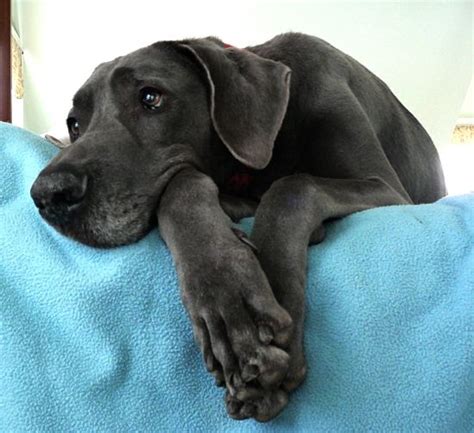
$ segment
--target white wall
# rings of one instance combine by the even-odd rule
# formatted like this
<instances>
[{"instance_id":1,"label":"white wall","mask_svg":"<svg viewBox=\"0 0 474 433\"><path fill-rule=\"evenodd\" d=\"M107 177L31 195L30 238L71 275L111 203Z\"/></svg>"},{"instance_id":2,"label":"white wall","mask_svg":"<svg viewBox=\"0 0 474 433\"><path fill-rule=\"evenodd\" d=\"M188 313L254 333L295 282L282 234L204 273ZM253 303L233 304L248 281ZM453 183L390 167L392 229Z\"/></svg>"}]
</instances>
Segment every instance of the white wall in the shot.
<instances>
[{"instance_id":1,"label":"white wall","mask_svg":"<svg viewBox=\"0 0 474 433\"><path fill-rule=\"evenodd\" d=\"M472 80L470 84L463 104L460 113L460 117L467 120L470 120L470 122L474 123L474 75Z\"/></svg>"},{"instance_id":2,"label":"white wall","mask_svg":"<svg viewBox=\"0 0 474 433\"><path fill-rule=\"evenodd\" d=\"M74 91L82 84L97 64L162 39L179 39L192 36L217 35L228 43L241 47L262 42L279 33L291 30L306 32L321 37L361 61L388 83L399 98L423 123L438 145L447 142L462 105L472 74L472 32L473 6L471 1L414 2L408 1L349 2L289 1L209 1L158 1L136 0L132 1L84 0L13 0L18 29L24 43L26 70L26 86L24 126L36 132L45 132L64 120Z\"/></svg>"}]
</instances>

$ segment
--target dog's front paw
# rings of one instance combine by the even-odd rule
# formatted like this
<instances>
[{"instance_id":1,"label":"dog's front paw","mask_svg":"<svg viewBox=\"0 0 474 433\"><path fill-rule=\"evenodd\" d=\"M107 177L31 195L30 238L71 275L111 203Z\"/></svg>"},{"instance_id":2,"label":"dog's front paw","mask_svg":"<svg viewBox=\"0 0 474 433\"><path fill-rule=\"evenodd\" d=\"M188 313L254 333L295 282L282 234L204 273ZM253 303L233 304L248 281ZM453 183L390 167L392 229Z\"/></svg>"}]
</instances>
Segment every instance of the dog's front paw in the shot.
<instances>
[{"instance_id":1,"label":"dog's front paw","mask_svg":"<svg viewBox=\"0 0 474 433\"><path fill-rule=\"evenodd\" d=\"M240 243L217 259L210 260L199 268L195 268L185 277L182 294L184 303L191 317L194 333L202 351L207 368L215 377L218 385L225 385L231 395L236 395L250 382L257 383L264 389L280 385L286 376L289 364L289 356L284 349L288 343L292 332L292 321L288 313L279 305L257 260L250 249Z\"/></svg>"}]
</instances>

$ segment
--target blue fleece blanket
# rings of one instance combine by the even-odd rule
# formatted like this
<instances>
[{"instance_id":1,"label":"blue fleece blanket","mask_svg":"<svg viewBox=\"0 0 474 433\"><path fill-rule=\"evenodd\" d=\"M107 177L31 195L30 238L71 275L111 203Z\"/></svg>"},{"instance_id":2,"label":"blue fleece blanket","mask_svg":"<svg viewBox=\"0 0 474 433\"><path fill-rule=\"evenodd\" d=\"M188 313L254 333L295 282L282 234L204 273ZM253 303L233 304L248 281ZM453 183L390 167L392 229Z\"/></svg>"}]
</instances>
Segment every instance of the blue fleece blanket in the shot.
<instances>
[{"instance_id":1,"label":"blue fleece blanket","mask_svg":"<svg viewBox=\"0 0 474 433\"><path fill-rule=\"evenodd\" d=\"M472 323L474 276L474 195L446 198L433 205L389 207L359 213L329 225L326 242L311 248L307 299L306 346L309 368L306 383L295 393L283 414L269 424L230 420L225 413L222 389L214 387L212 378L206 373L181 303L172 259L156 230L135 245L109 250L88 248L60 235L42 221L29 197L29 188L39 171L57 150L42 139L20 129L0 123L0 432L227 432L428 432L459 433L473 431Z\"/></svg>"}]
</instances>

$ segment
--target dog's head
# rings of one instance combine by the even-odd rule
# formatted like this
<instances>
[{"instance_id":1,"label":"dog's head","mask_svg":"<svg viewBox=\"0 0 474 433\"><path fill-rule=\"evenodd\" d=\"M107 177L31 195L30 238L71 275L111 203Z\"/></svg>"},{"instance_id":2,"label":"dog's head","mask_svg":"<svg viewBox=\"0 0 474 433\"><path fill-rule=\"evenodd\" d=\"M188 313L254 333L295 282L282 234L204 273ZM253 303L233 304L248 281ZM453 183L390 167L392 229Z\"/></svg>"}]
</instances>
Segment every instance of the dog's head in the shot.
<instances>
[{"instance_id":1,"label":"dog's head","mask_svg":"<svg viewBox=\"0 0 474 433\"><path fill-rule=\"evenodd\" d=\"M192 165L206 172L209 155L209 144L214 131L236 159L253 168L262 169L270 161L274 141L284 117L289 95L289 69L283 64L262 58L248 51L225 47L221 41L210 38L173 42L160 42L98 66L91 76L75 95L67 121L71 145L63 149L39 175L32 187L31 194L43 218L61 232L86 244L105 247L130 243L139 239L152 227L161 193L171 177L186 165Z\"/></svg>"}]
</instances>

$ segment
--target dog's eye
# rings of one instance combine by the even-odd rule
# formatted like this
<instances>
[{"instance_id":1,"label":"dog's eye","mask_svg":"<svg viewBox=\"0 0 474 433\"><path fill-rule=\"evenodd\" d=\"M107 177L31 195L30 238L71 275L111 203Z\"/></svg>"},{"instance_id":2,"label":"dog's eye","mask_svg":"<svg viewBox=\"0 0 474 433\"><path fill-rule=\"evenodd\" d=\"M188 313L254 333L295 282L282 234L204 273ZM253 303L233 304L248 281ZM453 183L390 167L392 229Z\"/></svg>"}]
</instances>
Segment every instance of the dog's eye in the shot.
<instances>
[{"instance_id":1,"label":"dog's eye","mask_svg":"<svg viewBox=\"0 0 474 433\"><path fill-rule=\"evenodd\" d=\"M67 119L67 125L70 133L73 140L78 138L80 134L80 126L78 120L75 118L71 117Z\"/></svg>"},{"instance_id":2,"label":"dog's eye","mask_svg":"<svg viewBox=\"0 0 474 433\"><path fill-rule=\"evenodd\" d=\"M140 91L140 101L143 106L147 109L151 110L155 110L161 105L162 99L162 95L157 89L146 87Z\"/></svg>"}]
</instances>

